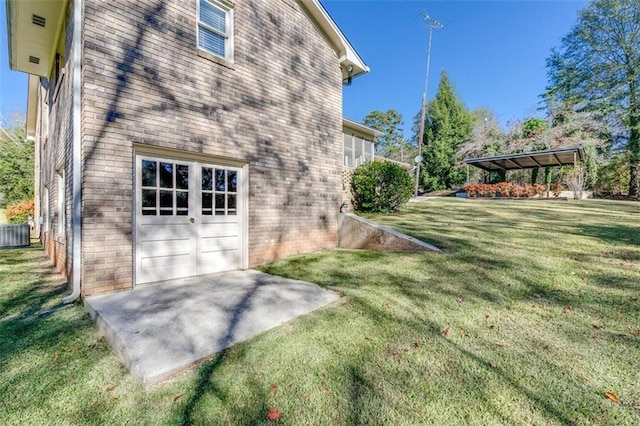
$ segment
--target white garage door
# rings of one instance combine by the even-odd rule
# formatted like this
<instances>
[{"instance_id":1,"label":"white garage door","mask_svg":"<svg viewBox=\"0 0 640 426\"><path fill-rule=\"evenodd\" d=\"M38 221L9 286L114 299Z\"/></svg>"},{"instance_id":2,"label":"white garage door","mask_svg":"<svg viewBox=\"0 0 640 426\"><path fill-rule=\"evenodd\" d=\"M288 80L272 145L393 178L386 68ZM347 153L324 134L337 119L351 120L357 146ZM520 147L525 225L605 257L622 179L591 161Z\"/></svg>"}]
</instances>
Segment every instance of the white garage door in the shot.
<instances>
[{"instance_id":1,"label":"white garage door","mask_svg":"<svg viewBox=\"0 0 640 426\"><path fill-rule=\"evenodd\" d=\"M136 158L136 231L135 243L136 261L136 284L238 269L243 267L244 199L241 168L202 163L195 161L175 160L138 154Z\"/></svg>"}]
</instances>

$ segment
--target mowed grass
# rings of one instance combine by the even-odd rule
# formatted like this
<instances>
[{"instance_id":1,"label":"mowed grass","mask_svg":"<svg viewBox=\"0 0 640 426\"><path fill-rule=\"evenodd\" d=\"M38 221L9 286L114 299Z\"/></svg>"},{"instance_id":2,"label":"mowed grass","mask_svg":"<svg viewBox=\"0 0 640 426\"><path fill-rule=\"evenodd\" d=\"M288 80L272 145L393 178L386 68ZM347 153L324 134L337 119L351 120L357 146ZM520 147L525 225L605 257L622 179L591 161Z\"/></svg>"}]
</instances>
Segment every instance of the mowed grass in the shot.
<instances>
[{"instance_id":1,"label":"mowed grass","mask_svg":"<svg viewBox=\"0 0 640 426\"><path fill-rule=\"evenodd\" d=\"M53 274L38 248L0 252L0 424L269 424L268 413L278 414L277 424L640 424L640 203L601 201L573 202L497 202L441 198L409 204L400 214L370 217L442 248L444 253L379 253L338 249L292 257L263 267L263 271L317 283L345 295L339 301L234 347L168 383L146 390L139 388L93 326L80 305L53 311L65 291L61 278ZM604 396L611 391L618 403Z\"/></svg>"}]
</instances>

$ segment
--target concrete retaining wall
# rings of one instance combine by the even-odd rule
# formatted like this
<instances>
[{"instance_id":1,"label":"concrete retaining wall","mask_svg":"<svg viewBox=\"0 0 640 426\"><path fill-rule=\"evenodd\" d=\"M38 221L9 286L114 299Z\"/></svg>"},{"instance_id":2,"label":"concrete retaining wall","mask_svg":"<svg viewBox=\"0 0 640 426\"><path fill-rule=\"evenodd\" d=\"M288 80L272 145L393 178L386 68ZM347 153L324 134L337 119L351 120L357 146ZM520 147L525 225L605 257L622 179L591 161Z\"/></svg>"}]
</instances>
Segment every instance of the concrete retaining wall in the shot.
<instances>
[{"instance_id":1,"label":"concrete retaining wall","mask_svg":"<svg viewBox=\"0 0 640 426\"><path fill-rule=\"evenodd\" d=\"M441 252L439 248L397 231L386 226L380 225L350 213L342 213L338 215L339 237L339 243L340 247L352 249L365 249L377 251L430 251Z\"/></svg>"}]
</instances>

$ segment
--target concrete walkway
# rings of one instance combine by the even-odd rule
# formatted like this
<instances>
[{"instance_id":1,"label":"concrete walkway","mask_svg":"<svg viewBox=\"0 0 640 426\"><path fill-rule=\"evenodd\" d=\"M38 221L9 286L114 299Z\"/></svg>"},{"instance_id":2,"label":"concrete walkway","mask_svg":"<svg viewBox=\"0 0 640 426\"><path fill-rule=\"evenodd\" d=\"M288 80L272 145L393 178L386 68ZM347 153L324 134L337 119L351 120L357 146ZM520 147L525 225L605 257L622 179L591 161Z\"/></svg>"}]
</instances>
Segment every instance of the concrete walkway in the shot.
<instances>
[{"instance_id":1,"label":"concrete walkway","mask_svg":"<svg viewBox=\"0 0 640 426\"><path fill-rule=\"evenodd\" d=\"M222 350L336 300L339 296L314 284L282 278L252 270L248 270L141 285L130 291L87 297L84 304L93 319L115 349L121 356L135 378L145 385L156 383Z\"/></svg>"}]
</instances>

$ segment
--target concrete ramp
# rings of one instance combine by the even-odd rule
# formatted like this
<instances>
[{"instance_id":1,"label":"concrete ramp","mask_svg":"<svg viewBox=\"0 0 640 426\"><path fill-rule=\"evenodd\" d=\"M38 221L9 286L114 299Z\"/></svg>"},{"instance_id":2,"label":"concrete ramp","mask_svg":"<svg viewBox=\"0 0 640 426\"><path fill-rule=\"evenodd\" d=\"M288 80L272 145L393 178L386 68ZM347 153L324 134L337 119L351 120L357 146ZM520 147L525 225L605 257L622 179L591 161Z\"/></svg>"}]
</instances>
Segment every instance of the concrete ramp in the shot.
<instances>
[{"instance_id":1,"label":"concrete ramp","mask_svg":"<svg viewBox=\"0 0 640 426\"><path fill-rule=\"evenodd\" d=\"M397 231L389 227L375 223L353 214L349 213L341 213L338 218L339 230L339 245L344 248L355 249L366 249L376 251L430 251L441 252L439 248Z\"/></svg>"}]
</instances>

